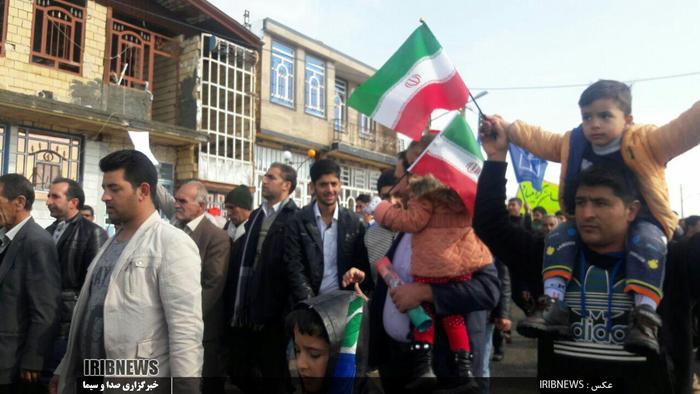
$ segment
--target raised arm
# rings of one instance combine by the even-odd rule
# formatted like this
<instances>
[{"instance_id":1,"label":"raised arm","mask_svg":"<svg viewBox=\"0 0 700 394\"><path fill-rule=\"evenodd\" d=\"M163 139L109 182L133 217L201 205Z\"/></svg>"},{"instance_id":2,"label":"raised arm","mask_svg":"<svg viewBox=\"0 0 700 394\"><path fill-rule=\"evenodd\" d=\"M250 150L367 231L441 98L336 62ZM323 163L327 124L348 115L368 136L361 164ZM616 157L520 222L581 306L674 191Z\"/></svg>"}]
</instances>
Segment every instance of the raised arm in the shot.
<instances>
[{"instance_id":1,"label":"raised arm","mask_svg":"<svg viewBox=\"0 0 700 394\"><path fill-rule=\"evenodd\" d=\"M530 125L521 121L516 121L510 124L506 123L501 120L510 142L523 148L542 159L554 162L561 162L561 157L562 145L564 141L564 135L546 131L540 127Z\"/></svg>"},{"instance_id":2,"label":"raised arm","mask_svg":"<svg viewBox=\"0 0 700 394\"><path fill-rule=\"evenodd\" d=\"M700 143L700 102L696 102L690 109L686 111L677 118L664 126L654 129L650 125L647 133L648 139L648 147L660 165L664 165L673 158L691 149Z\"/></svg>"},{"instance_id":3,"label":"raised arm","mask_svg":"<svg viewBox=\"0 0 700 394\"><path fill-rule=\"evenodd\" d=\"M427 226L433 211L432 205L427 201L419 199L411 199L408 203L407 210L384 201L378 205L374 213L374 217L376 221L385 227L393 231L399 232L418 233Z\"/></svg>"}]
</instances>

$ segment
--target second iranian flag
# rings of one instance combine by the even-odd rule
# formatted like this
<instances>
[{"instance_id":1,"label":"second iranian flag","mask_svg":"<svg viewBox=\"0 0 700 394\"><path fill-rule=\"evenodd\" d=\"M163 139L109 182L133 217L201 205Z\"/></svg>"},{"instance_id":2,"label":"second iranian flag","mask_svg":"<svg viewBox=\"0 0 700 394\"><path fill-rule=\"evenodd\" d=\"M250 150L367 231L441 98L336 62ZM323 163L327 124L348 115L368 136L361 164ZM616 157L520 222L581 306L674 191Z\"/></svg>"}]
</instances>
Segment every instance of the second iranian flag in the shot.
<instances>
[{"instance_id":1,"label":"second iranian flag","mask_svg":"<svg viewBox=\"0 0 700 394\"><path fill-rule=\"evenodd\" d=\"M415 140L420 138L432 111L436 109L456 110L461 108L467 103L469 95L468 90L459 74L430 30L425 24L421 24L402 45L396 53L370 78L356 89L348 101L349 105L380 123Z\"/></svg>"}]
</instances>

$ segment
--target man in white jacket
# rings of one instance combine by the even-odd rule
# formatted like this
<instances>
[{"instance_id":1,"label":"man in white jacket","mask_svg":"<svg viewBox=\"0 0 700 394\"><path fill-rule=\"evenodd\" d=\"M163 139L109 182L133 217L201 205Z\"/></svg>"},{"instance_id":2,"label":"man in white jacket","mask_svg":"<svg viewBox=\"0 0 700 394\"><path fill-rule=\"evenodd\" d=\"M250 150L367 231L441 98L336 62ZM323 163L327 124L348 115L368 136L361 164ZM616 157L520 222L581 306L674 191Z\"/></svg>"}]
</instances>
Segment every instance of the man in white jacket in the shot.
<instances>
[{"instance_id":1,"label":"man in white jacket","mask_svg":"<svg viewBox=\"0 0 700 394\"><path fill-rule=\"evenodd\" d=\"M69 336L67 352L55 373L51 386L51 393L73 393L83 373L83 359L149 359L158 361L157 377L200 378L203 359L202 337L203 331L200 276L201 264L197 247L190 237L175 227L160 220L154 204L157 181L156 169L145 155L135 150L122 150L110 154L100 160L100 168L103 172L103 199L110 222L121 224L120 229L100 250L90 266L75 309Z\"/></svg>"}]
</instances>

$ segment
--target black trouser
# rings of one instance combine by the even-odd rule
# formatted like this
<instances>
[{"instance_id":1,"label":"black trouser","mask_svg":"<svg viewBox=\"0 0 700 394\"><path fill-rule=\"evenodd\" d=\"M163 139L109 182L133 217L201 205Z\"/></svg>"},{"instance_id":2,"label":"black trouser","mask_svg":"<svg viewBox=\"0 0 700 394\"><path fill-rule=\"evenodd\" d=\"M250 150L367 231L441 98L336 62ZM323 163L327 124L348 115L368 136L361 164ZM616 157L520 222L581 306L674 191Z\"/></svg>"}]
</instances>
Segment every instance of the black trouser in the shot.
<instances>
[{"instance_id":1,"label":"black trouser","mask_svg":"<svg viewBox=\"0 0 700 394\"><path fill-rule=\"evenodd\" d=\"M387 342L384 346L383 350L387 353L383 358L388 361L379 365L378 368L383 389L386 394L397 393L405 393L405 386L410 379L410 374L413 367L412 360L409 350L409 344L396 342L387 338Z\"/></svg>"},{"instance_id":2,"label":"black trouser","mask_svg":"<svg viewBox=\"0 0 700 394\"><path fill-rule=\"evenodd\" d=\"M228 339L229 347L229 374L233 383L246 393L282 393L291 391L291 384L287 356L288 337L283 325L281 324L273 326L265 326L260 329L242 328L230 328Z\"/></svg>"}]
</instances>

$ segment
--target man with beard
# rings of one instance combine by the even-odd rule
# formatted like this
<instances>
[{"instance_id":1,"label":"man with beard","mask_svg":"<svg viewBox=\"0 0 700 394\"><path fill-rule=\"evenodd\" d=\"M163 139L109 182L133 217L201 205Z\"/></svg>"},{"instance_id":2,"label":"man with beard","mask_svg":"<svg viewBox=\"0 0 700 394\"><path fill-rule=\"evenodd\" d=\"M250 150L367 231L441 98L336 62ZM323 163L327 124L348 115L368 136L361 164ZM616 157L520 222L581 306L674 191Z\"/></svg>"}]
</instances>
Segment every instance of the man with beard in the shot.
<instances>
[{"instance_id":1,"label":"man with beard","mask_svg":"<svg viewBox=\"0 0 700 394\"><path fill-rule=\"evenodd\" d=\"M100 168L104 174L102 185L107 214L112 222L121 224L119 230L100 250L89 270L75 308L73 323L70 328L67 351L56 372L51 386L52 392L67 393L76 392L85 359L155 359L158 363L157 377L200 377L202 372L203 354L202 289L200 284L201 262L197 247L193 240L179 229L162 221L155 207L155 194L158 176L155 167L143 153L133 150L124 150L111 153L100 160ZM193 382L194 391L198 390L198 382Z\"/></svg>"},{"instance_id":2,"label":"man with beard","mask_svg":"<svg viewBox=\"0 0 700 394\"><path fill-rule=\"evenodd\" d=\"M80 185L75 180L60 177L53 180L50 187L46 203L52 217L56 219L46 230L51 234L56 245L61 269L62 297L60 316L61 322L60 333L55 342L53 358L49 366L51 372L57 367L66 350L67 340L73 310L85 277L88 267L100 248L108 238L106 231L81 215L80 211L84 208L85 195Z\"/></svg>"},{"instance_id":3,"label":"man with beard","mask_svg":"<svg viewBox=\"0 0 700 394\"><path fill-rule=\"evenodd\" d=\"M278 393L288 391L290 386L286 352L288 342L284 326L284 318L288 309L289 290L283 256L287 246L285 241L286 227L298 209L291 196L296 187L297 175L293 167L279 163L272 163L262 180L262 193L263 201L260 207L253 211L246 225L244 234L237 244L231 261L227 286L226 310L230 318L229 352L231 360L230 375L234 383L244 392Z\"/></svg>"},{"instance_id":4,"label":"man with beard","mask_svg":"<svg viewBox=\"0 0 700 394\"><path fill-rule=\"evenodd\" d=\"M341 191L340 168L333 160L323 159L313 164L310 170L312 184L315 192L316 200L300 210L290 222L286 234L287 244L284 257L289 276L289 282L292 298L295 303L322 294L342 288L342 275L353 267L365 272L366 280L360 285L366 293L373 288L373 282L371 278L367 252L364 243L365 226L354 213L339 205L338 198Z\"/></svg>"}]
</instances>

